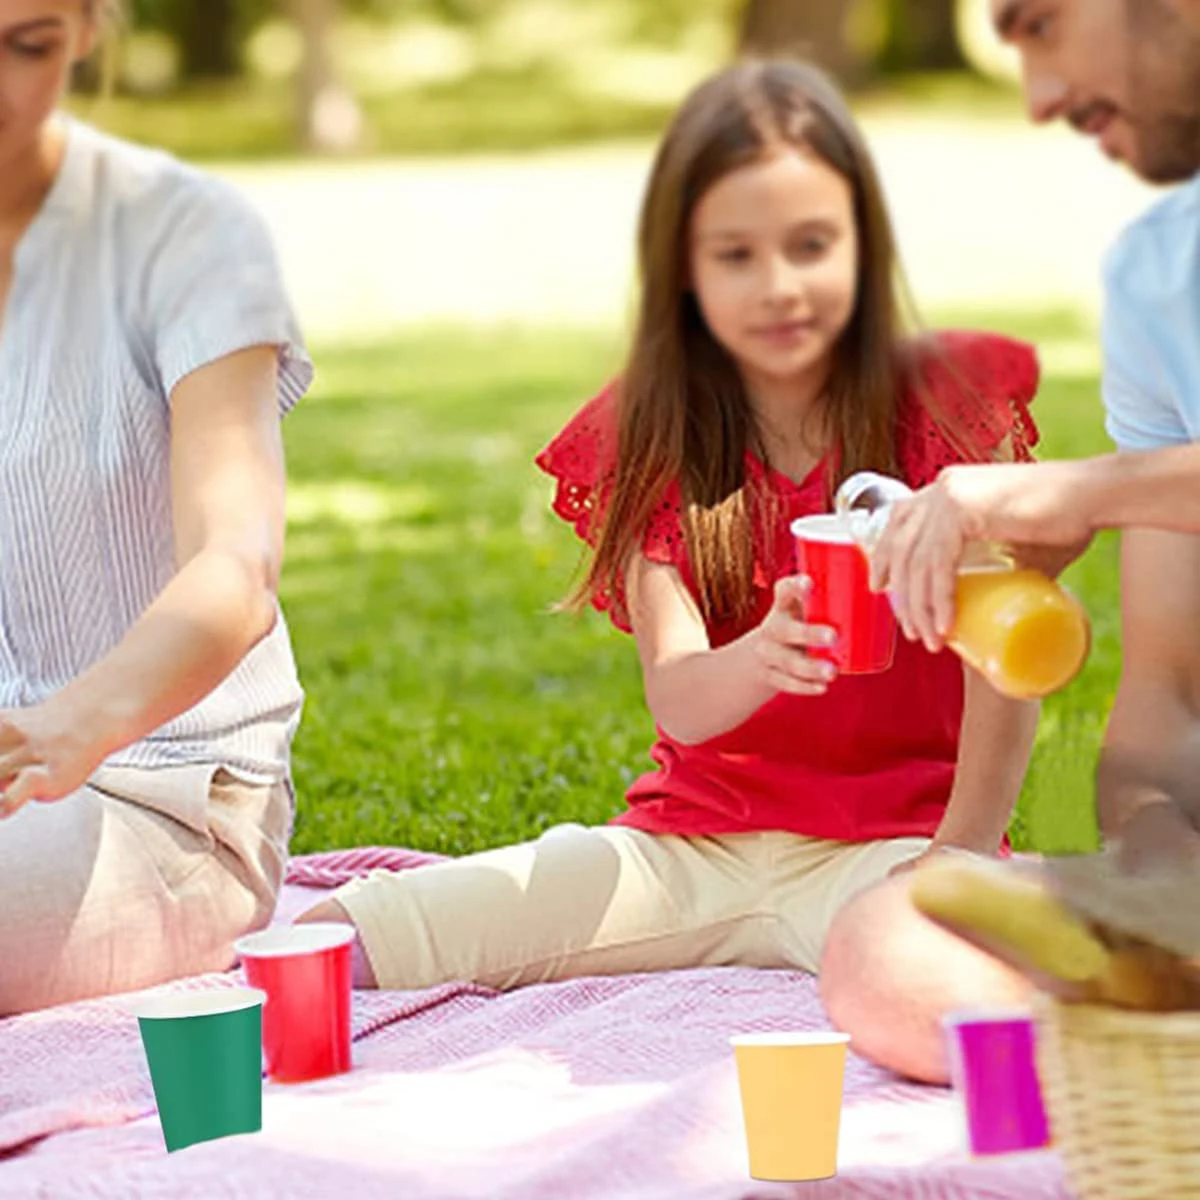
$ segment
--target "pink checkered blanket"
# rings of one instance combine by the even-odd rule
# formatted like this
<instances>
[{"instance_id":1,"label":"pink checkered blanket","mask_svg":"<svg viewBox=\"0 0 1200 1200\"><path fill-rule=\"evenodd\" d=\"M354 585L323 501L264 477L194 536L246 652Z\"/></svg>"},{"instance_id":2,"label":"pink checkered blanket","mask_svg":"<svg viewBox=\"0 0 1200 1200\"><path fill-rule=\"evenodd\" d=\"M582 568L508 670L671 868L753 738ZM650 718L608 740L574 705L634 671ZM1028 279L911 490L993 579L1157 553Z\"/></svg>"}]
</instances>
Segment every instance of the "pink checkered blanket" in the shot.
<instances>
[{"instance_id":1,"label":"pink checkered blanket","mask_svg":"<svg viewBox=\"0 0 1200 1200\"><path fill-rule=\"evenodd\" d=\"M165 1153L135 1022L125 1014L126 996L0 1021L0 1197L243 1198L291 1197L526 1200L731 1200L794 1196L1067 1200L1059 1163L1053 1152L974 1162L962 1152L956 1103L948 1091L907 1084L851 1055L847 1078L839 1177L816 1184L766 1185L748 1179L730 1037L737 1032L828 1027L811 977L791 972L727 968L571 981L502 995L464 984L406 993L355 994L355 1069L350 1075L307 1085L265 1085L263 1132ZM363 849L294 859L280 913L284 920L325 889L374 866L405 870L431 858L403 850ZM165 990L231 986L242 981L237 971L182 981Z\"/></svg>"}]
</instances>

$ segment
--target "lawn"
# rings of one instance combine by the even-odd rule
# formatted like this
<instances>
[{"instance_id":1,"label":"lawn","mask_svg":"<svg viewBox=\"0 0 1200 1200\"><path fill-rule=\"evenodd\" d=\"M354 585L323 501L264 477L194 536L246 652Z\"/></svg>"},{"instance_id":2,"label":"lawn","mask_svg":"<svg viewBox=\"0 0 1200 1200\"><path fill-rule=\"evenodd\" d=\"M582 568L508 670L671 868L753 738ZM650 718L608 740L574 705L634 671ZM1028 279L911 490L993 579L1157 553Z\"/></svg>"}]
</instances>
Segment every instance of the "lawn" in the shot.
<instances>
[{"instance_id":1,"label":"lawn","mask_svg":"<svg viewBox=\"0 0 1200 1200\"><path fill-rule=\"evenodd\" d=\"M364 137L353 157L449 155L468 153L508 153L657 137L694 79L683 77L669 95L615 95L590 87L588 79L543 66L480 71L462 80L406 87L361 96ZM283 83L246 79L228 84L199 84L156 98L118 94L101 100L81 94L70 101L75 113L120 137L166 149L188 160L257 161L294 158L293 92ZM920 114L951 114L956 120L1010 123L1020 108L1012 89L963 73L894 77L855 97L856 110L864 117L918 119Z\"/></svg>"},{"instance_id":2,"label":"lawn","mask_svg":"<svg viewBox=\"0 0 1200 1200\"><path fill-rule=\"evenodd\" d=\"M294 755L300 802L295 850L387 842L458 854L533 835L553 822L601 822L618 810L628 781L647 767L651 731L632 642L592 613L580 619L550 611L580 562L575 538L547 509L552 484L532 466L531 456L618 363L620 345L615 335L439 330L410 335L373 348L333 348L319 354L320 383L286 425L291 484L288 558L282 594L309 699ZM1116 545L1103 538L1067 576L1094 616L1097 643L1085 675L1046 705L1036 752L1014 827L1017 843L1048 850L1082 849L1092 842L1090 767L1118 672ZM1049 374L1038 406L1047 453L1077 455L1104 448L1095 377L1066 371ZM1009 318L991 324L1037 340L1087 337L1068 318L1052 315Z\"/></svg>"}]
</instances>

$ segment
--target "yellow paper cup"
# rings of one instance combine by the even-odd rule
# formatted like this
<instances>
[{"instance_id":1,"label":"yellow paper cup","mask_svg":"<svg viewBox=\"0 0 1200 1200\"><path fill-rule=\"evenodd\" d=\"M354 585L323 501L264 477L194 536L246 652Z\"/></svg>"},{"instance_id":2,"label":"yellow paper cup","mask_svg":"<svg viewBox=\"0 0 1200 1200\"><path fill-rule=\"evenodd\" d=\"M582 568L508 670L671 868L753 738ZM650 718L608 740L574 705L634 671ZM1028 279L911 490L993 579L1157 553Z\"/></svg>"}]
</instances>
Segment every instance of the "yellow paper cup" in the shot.
<instances>
[{"instance_id":1,"label":"yellow paper cup","mask_svg":"<svg viewBox=\"0 0 1200 1200\"><path fill-rule=\"evenodd\" d=\"M802 1181L828 1178L836 1175L845 1067L849 1035L833 1032L743 1034L730 1040L736 1057L751 1177L764 1181Z\"/></svg>"}]
</instances>

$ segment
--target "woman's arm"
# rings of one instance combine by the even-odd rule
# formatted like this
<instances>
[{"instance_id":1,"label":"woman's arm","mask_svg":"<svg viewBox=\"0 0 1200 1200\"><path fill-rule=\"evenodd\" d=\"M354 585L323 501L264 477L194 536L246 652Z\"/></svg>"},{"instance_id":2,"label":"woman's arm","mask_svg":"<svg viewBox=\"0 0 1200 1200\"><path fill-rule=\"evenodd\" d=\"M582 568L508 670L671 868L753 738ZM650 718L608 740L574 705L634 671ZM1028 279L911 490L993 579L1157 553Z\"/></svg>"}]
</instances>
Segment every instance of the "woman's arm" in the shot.
<instances>
[{"instance_id":1,"label":"woman's arm","mask_svg":"<svg viewBox=\"0 0 1200 1200\"><path fill-rule=\"evenodd\" d=\"M194 705L216 687L273 627L284 537L285 473L276 395L277 369L275 349L258 347L225 357L183 378L171 397L171 482L177 573L112 651L41 705L0 714L0 813L9 814L31 799L56 800L77 789L109 754L141 738Z\"/></svg>"},{"instance_id":2,"label":"woman's arm","mask_svg":"<svg viewBox=\"0 0 1200 1200\"><path fill-rule=\"evenodd\" d=\"M832 630L806 625L800 617L806 588L797 577L778 581L773 609L761 625L719 650L711 647L700 611L675 568L636 556L625 576L630 616L642 664L647 702L658 726L680 743L701 743L737 727L780 691L801 695L821 695L834 676L833 668L808 656L806 648L832 644Z\"/></svg>"},{"instance_id":3,"label":"woman's arm","mask_svg":"<svg viewBox=\"0 0 1200 1200\"><path fill-rule=\"evenodd\" d=\"M989 854L997 851L1009 824L1026 773L1035 738L1040 711L1038 702L1012 700L999 694L974 669L964 666L965 701L956 771L949 804L934 839L934 845L959 847Z\"/></svg>"}]
</instances>

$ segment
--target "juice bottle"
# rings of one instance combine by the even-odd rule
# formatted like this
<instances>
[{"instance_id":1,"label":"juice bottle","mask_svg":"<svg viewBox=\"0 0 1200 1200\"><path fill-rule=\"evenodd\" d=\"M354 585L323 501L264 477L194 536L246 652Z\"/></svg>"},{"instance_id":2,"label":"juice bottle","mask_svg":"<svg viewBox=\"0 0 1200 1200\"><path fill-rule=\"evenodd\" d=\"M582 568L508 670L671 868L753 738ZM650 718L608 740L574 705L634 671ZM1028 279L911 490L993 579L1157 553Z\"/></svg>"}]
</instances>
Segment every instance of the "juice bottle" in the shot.
<instances>
[{"instance_id":1,"label":"juice bottle","mask_svg":"<svg viewBox=\"0 0 1200 1200\"><path fill-rule=\"evenodd\" d=\"M1090 623L1084 609L1068 591L1039 571L1018 567L1002 547L982 543L969 546L957 578L955 623L946 643L1003 694L1024 700L1045 696L1067 685L1081 670L1090 649ZM903 482L865 471L844 481L834 504L860 546L868 553L884 530L892 503L913 493Z\"/></svg>"}]
</instances>

